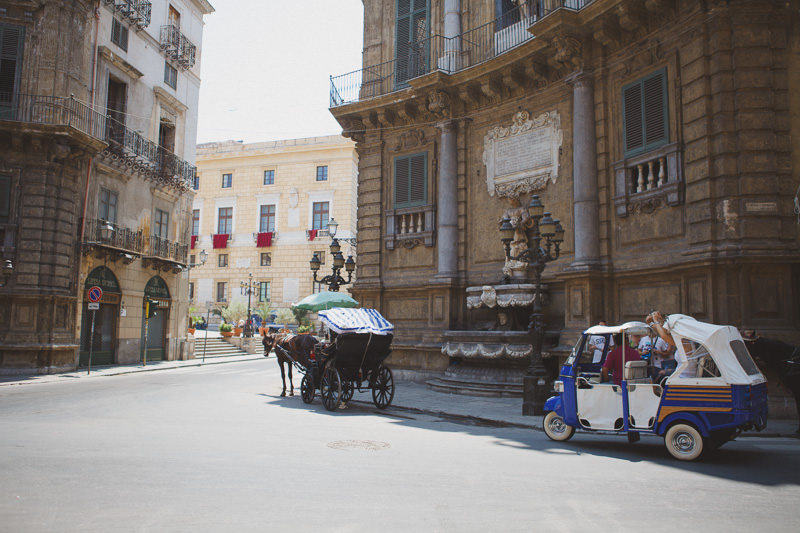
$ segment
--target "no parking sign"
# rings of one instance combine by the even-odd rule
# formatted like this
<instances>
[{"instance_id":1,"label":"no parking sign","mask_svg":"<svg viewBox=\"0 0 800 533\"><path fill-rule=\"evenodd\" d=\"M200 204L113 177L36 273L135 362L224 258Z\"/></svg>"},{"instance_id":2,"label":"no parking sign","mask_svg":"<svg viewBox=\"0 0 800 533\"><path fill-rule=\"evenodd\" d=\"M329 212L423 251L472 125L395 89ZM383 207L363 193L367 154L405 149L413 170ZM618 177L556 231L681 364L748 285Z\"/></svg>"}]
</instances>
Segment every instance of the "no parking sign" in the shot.
<instances>
[{"instance_id":1,"label":"no parking sign","mask_svg":"<svg viewBox=\"0 0 800 533\"><path fill-rule=\"evenodd\" d=\"M103 292L101 288L97 286L93 286L87 291L87 296L90 302L96 303L100 301L102 297Z\"/></svg>"}]
</instances>

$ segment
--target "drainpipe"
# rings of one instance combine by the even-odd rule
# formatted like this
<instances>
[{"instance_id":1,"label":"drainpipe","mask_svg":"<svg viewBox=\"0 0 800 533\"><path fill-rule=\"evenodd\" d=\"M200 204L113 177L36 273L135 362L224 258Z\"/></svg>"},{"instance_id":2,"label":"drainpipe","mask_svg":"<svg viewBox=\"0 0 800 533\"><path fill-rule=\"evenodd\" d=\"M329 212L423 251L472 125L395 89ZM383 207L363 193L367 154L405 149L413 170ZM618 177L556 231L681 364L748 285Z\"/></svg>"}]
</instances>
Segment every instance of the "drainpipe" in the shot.
<instances>
[{"instance_id":1,"label":"drainpipe","mask_svg":"<svg viewBox=\"0 0 800 533\"><path fill-rule=\"evenodd\" d=\"M94 109L95 100L98 52L99 38L99 24L100 18L101 0L97 0L97 5L94 12L95 22L95 30L92 67L90 98L90 133L93 129ZM83 214L81 219L80 246L84 242L86 225L85 223L88 204L89 184L92 166L93 166L93 159L90 155L87 167L87 174L84 199Z\"/></svg>"}]
</instances>

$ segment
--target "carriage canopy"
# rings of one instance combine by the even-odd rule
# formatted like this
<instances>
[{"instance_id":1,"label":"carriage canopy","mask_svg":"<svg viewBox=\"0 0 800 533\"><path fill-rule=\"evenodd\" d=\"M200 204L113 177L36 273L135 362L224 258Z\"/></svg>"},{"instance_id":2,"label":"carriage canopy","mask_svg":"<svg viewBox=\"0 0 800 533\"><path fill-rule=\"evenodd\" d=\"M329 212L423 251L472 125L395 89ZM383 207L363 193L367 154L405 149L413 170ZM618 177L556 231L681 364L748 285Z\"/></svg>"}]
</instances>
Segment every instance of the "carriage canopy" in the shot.
<instances>
[{"instance_id":1,"label":"carriage canopy","mask_svg":"<svg viewBox=\"0 0 800 533\"><path fill-rule=\"evenodd\" d=\"M369 333L381 335L388 335L393 333L393 325L388 321L375 309L353 308L335 308L319 311L319 318L328 328L337 333Z\"/></svg>"}]
</instances>

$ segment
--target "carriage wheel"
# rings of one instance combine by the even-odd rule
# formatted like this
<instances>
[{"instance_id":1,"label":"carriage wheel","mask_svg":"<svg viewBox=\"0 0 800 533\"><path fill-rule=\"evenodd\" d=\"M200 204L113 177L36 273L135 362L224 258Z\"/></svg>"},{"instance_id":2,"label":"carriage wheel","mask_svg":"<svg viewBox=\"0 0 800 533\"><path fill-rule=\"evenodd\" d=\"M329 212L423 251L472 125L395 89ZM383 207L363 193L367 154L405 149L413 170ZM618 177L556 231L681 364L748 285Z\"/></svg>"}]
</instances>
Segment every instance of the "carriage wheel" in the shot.
<instances>
[{"instance_id":1,"label":"carriage wheel","mask_svg":"<svg viewBox=\"0 0 800 533\"><path fill-rule=\"evenodd\" d=\"M325 408L331 412L338 408L341 401L342 391L340 376L337 370L333 365L329 364L325 368L323 372L320 387L320 392Z\"/></svg>"},{"instance_id":2,"label":"carriage wheel","mask_svg":"<svg viewBox=\"0 0 800 533\"><path fill-rule=\"evenodd\" d=\"M301 396L304 403L308 404L312 403L315 393L314 387L313 380L311 376L311 372L309 370L304 376L301 382Z\"/></svg>"},{"instance_id":3,"label":"carriage wheel","mask_svg":"<svg viewBox=\"0 0 800 533\"><path fill-rule=\"evenodd\" d=\"M342 385L342 402L345 403L349 402L353 396L355 387L352 381L345 381Z\"/></svg>"},{"instance_id":4,"label":"carriage wheel","mask_svg":"<svg viewBox=\"0 0 800 533\"><path fill-rule=\"evenodd\" d=\"M394 394L394 385L392 373L388 367L382 365L378 368L372 389L372 395L375 405L380 409L384 409L391 405Z\"/></svg>"}]
</instances>

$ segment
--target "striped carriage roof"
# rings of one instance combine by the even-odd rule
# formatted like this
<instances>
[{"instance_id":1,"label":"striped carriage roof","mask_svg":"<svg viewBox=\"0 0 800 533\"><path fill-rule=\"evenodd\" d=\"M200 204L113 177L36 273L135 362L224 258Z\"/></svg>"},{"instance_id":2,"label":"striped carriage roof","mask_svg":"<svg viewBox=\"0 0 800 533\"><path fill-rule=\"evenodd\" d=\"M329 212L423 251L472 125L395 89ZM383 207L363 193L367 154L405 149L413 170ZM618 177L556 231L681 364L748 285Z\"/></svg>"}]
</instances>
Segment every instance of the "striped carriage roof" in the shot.
<instances>
[{"instance_id":1,"label":"striped carriage roof","mask_svg":"<svg viewBox=\"0 0 800 533\"><path fill-rule=\"evenodd\" d=\"M324 324L337 333L370 333L382 335L393 334L393 325L388 321L375 309L353 308L334 308L319 312L319 317Z\"/></svg>"}]
</instances>

